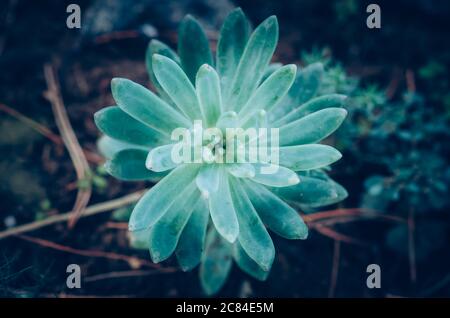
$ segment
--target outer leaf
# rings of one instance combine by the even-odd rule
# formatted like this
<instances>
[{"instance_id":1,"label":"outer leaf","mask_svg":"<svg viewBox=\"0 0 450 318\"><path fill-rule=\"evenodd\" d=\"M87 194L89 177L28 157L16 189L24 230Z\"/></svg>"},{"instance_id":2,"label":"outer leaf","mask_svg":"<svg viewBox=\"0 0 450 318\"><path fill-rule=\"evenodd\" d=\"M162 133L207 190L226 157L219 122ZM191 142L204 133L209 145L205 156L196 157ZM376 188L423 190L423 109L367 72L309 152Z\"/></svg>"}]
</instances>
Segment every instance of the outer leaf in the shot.
<instances>
[{"instance_id":1,"label":"outer leaf","mask_svg":"<svg viewBox=\"0 0 450 318\"><path fill-rule=\"evenodd\" d=\"M183 193L183 197L179 197L171 203L172 204L168 210L150 230L149 247L150 252L153 262L157 263L166 259L174 252L180 236L191 215L194 208L199 199L200 195L198 190L193 181Z\"/></svg>"},{"instance_id":2,"label":"outer leaf","mask_svg":"<svg viewBox=\"0 0 450 318\"><path fill-rule=\"evenodd\" d=\"M269 271L272 265L275 255L275 251L273 243L263 224L248 198L246 193L243 189L238 179L230 178L231 190L233 201L239 221L240 230L238 240L247 254L251 258L265 271Z\"/></svg>"},{"instance_id":3,"label":"outer leaf","mask_svg":"<svg viewBox=\"0 0 450 318\"><path fill-rule=\"evenodd\" d=\"M221 175L221 170L217 165L211 164L201 166L199 173L196 178L196 182L197 186L204 197L207 198L210 196L210 193L217 192L219 189L219 183Z\"/></svg>"},{"instance_id":4,"label":"outer leaf","mask_svg":"<svg viewBox=\"0 0 450 318\"><path fill-rule=\"evenodd\" d=\"M311 170L321 168L331 164L338 160L342 157L341 153L337 150L330 146L318 144L311 144L305 145L283 147L279 148L279 161L281 165L294 171Z\"/></svg>"},{"instance_id":5,"label":"outer leaf","mask_svg":"<svg viewBox=\"0 0 450 318\"><path fill-rule=\"evenodd\" d=\"M108 173L118 179L127 181L150 180L158 180L164 175L156 173L145 168L145 159L148 152L143 150L137 149L125 149L115 154L113 158L105 163L105 167Z\"/></svg>"},{"instance_id":6,"label":"outer leaf","mask_svg":"<svg viewBox=\"0 0 450 318\"><path fill-rule=\"evenodd\" d=\"M179 196L183 196L187 187L194 179L198 171L198 167L194 165L181 165L176 168L148 191L144 195L138 202L134 208L129 223L129 231L135 231L145 229L152 226L166 213L174 199L175 199Z\"/></svg>"},{"instance_id":7,"label":"outer leaf","mask_svg":"<svg viewBox=\"0 0 450 318\"><path fill-rule=\"evenodd\" d=\"M247 43L250 33L250 26L248 21L243 12L239 7L230 13L225 20L222 26L217 46L216 58L217 64L217 70L220 75L222 89L225 97L227 92L239 64L240 59Z\"/></svg>"},{"instance_id":8,"label":"outer leaf","mask_svg":"<svg viewBox=\"0 0 450 318\"><path fill-rule=\"evenodd\" d=\"M279 133L280 139L280 146L298 145L303 144L315 143L325 138L335 131L341 124L347 115L347 110L340 108L328 108L313 113L284 126L280 127Z\"/></svg>"},{"instance_id":9,"label":"outer leaf","mask_svg":"<svg viewBox=\"0 0 450 318\"><path fill-rule=\"evenodd\" d=\"M152 83L160 96L168 103L172 103L172 101L164 90L159 83L153 71L153 67L152 56L155 54L159 54L170 58L179 64L180 63L178 55L167 45L153 38L150 42L147 48L146 55L146 65L148 73Z\"/></svg>"},{"instance_id":10,"label":"outer leaf","mask_svg":"<svg viewBox=\"0 0 450 318\"><path fill-rule=\"evenodd\" d=\"M161 172L173 169L179 164L173 162L172 157L172 150L175 144L169 144L152 149L148 154L145 164L147 169L157 172Z\"/></svg>"},{"instance_id":11,"label":"outer leaf","mask_svg":"<svg viewBox=\"0 0 450 318\"><path fill-rule=\"evenodd\" d=\"M291 111L312 98L316 95L320 85L323 74L323 65L320 63L315 63L297 71L296 79L288 92L288 96L273 109L269 116L269 120L272 122L282 117Z\"/></svg>"},{"instance_id":12,"label":"outer leaf","mask_svg":"<svg viewBox=\"0 0 450 318\"><path fill-rule=\"evenodd\" d=\"M154 147L168 140L166 136L144 124L130 116L119 108L115 106L110 106L102 109L94 114L94 119L97 126L103 133L115 139L129 143L149 147Z\"/></svg>"},{"instance_id":13,"label":"outer leaf","mask_svg":"<svg viewBox=\"0 0 450 318\"><path fill-rule=\"evenodd\" d=\"M112 93L117 105L130 116L164 134L170 136L173 130L180 127L190 127L191 123L188 119L174 109L169 105L143 86L126 79L114 78L111 83Z\"/></svg>"},{"instance_id":14,"label":"outer leaf","mask_svg":"<svg viewBox=\"0 0 450 318\"><path fill-rule=\"evenodd\" d=\"M97 143L97 147L102 155L103 156L107 159L112 159L115 155L117 153L123 150L128 149L139 149L147 152L150 150L146 147L140 146L128 143L114 139L105 135L104 135L99 138L99 139Z\"/></svg>"},{"instance_id":15,"label":"outer leaf","mask_svg":"<svg viewBox=\"0 0 450 318\"><path fill-rule=\"evenodd\" d=\"M293 110L289 113L277 121L273 122L273 126L278 127L287 124L303 117L309 114L326 108L333 107L341 107L344 103L346 96L338 94L329 94L312 99L299 107Z\"/></svg>"},{"instance_id":16,"label":"outer leaf","mask_svg":"<svg viewBox=\"0 0 450 318\"><path fill-rule=\"evenodd\" d=\"M284 199L297 202L312 207L318 207L333 204L343 200L348 196L347 191L341 186L335 182L330 180L324 180L305 176L301 176L302 182L292 187L278 188L271 188L271 191L280 196Z\"/></svg>"},{"instance_id":17,"label":"outer leaf","mask_svg":"<svg viewBox=\"0 0 450 318\"><path fill-rule=\"evenodd\" d=\"M272 74L281 67L284 66L282 65L284 64L276 62L278 63L273 63L269 64L265 71L263 76L261 80L262 82L264 81Z\"/></svg>"},{"instance_id":18,"label":"outer leaf","mask_svg":"<svg viewBox=\"0 0 450 318\"><path fill-rule=\"evenodd\" d=\"M273 107L286 95L294 80L296 72L296 66L292 64L286 65L280 68L271 75L257 89L242 109L239 114L241 122L245 123L251 116L261 109L266 111L271 109Z\"/></svg>"},{"instance_id":19,"label":"outer leaf","mask_svg":"<svg viewBox=\"0 0 450 318\"><path fill-rule=\"evenodd\" d=\"M233 246L233 257L240 268L245 272L255 278L261 281L266 280L270 272L271 271L265 271L251 258L247 254L238 241Z\"/></svg>"},{"instance_id":20,"label":"outer leaf","mask_svg":"<svg viewBox=\"0 0 450 318\"><path fill-rule=\"evenodd\" d=\"M213 65L212 54L210 50L208 40L201 26L191 15L187 15L181 23L179 31L178 51L183 69L186 73L192 83L194 83L196 74L201 65L206 64Z\"/></svg>"},{"instance_id":21,"label":"outer leaf","mask_svg":"<svg viewBox=\"0 0 450 318\"><path fill-rule=\"evenodd\" d=\"M224 99L225 105L225 109L239 111L248 100L258 86L267 66L272 58L278 39L278 24L275 16L271 16L260 24L255 30L251 36L246 46L233 79L230 91L226 99Z\"/></svg>"},{"instance_id":22,"label":"outer leaf","mask_svg":"<svg viewBox=\"0 0 450 318\"><path fill-rule=\"evenodd\" d=\"M176 255L179 263L183 271L188 271L192 269L200 263L204 249L207 225L209 220L209 210L205 201L200 199L197 203L188 222L182 232L176 251Z\"/></svg>"},{"instance_id":23,"label":"outer leaf","mask_svg":"<svg viewBox=\"0 0 450 318\"><path fill-rule=\"evenodd\" d=\"M155 54L153 57L153 68L158 81L165 91L181 111L189 118L193 120L200 120L202 118L196 95L195 89L187 76L181 68L176 62L169 58L161 55Z\"/></svg>"},{"instance_id":24,"label":"outer leaf","mask_svg":"<svg viewBox=\"0 0 450 318\"><path fill-rule=\"evenodd\" d=\"M265 225L269 227L271 230L279 235L288 239L306 239L308 235L308 228L297 211L296 211L270 191L265 187L252 182L244 182L243 184L252 203Z\"/></svg>"},{"instance_id":25,"label":"outer leaf","mask_svg":"<svg viewBox=\"0 0 450 318\"><path fill-rule=\"evenodd\" d=\"M235 241L239 233L239 226L238 221L230 192L230 187L227 173L224 168L221 168L219 183L219 191L211 193L209 201L210 214L214 225L218 232L228 241L232 243Z\"/></svg>"},{"instance_id":26,"label":"outer leaf","mask_svg":"<svg viewBox=\"0 0 450 318\"><path fill-rule=\"evenodd\" d=\"M237 163L233 164L228 164L227 167L228 172L232 174L234 176L238 178L253 178L255 175L255 169L253 165L249 163Z\"/></svg>"},{"instance_id":27,"label":"outer leaf","mask_svg":"<svg viewBox=\"0 0 450 318\"><path fill-rule=\"evenodd\" d=\"M302 104L312 98L316 95L320 85L324 70L323 69L323 65L320 63L314 63L307 66L298 72L298 75L290 91L289 92L289 96L293 103L296 105Z\"/></svg>"},{"instance_id":28,"label":"outer leaf","mask_svg":"<svg viewBox=\"0 0 450 318\"><path fill-rule=\"evenodd\" d=\"M207 127L214 126L218 119L219 118L222 106L222 101L219 76L216 72L211 66L204 64L200 68L196 76L196 86L197 98L200 106L201 112L206 123Z\"/></svg>"},{"instance_id":29,"label":"outer leaf","mask_svg":"<svg viewBox=\"0 0 450 318\"><path fill-rule=\"evenodd\" d=\"M255 168L255 176L251 180L268 186L279 187L288 187L296 184L300 182L299 178L295 172L285 167L279 166L272 164L254 164ZM263 169L271 169L265 171Z\"/></svg>"},{"instance_id":30,"label":"outer leaf","mask_svg":"<svg viewBox=\"0 0 450 318\"><path fill-rule=\"evenodd\" d=\"M199 274L202 287L207 294L210 295L217 293L225 283L230 271L232 263L232 246L226 241L212 228L209 231L206 240L205 252L203 256Z\"/></svg>"}]
</instances>

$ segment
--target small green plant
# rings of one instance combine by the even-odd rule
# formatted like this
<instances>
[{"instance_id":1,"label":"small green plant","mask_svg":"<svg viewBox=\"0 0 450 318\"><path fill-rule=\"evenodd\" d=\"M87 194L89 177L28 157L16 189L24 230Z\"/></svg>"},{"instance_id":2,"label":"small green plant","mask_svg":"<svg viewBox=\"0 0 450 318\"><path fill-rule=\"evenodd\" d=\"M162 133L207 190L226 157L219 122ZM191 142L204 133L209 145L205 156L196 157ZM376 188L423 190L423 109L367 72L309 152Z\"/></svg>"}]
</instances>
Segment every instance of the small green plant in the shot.
<instances>
[{"instance_id":1,"label":"small green plant","mask_svg":"<svg viewBox=\"0 0 450 318\"><path fill-rule=\"evenodd\" d=\"M294 202L305 209L333 204L345 198L347 194L344 188L329 178L322 169L341 158L341 154L330 146L317 144L340 126L347 114L343 107L345 95L331 94L316 97L324 67L317 63L298 71L295 65L270 64L278 39L278 24L275 16L269 17L252 32L249 23L241 9L236 9L227 17L221 30L215 60L203 30L198 22L189 15L182 21L179 32L178 55L162 42L154 40L149 44L146 59L149 74L157 95L144 87L127 79L117 78L112 80L112 93L117 106L106 107L95 114L95 122L104 135L98 145L107 158L106 169L114 177L124 180L149 180L157 183L138 201L131 214L128 227L134 234L134 242L143 242L149 249L153 262L164 261L175 253L181 268L187 272L200 264L201 283L206 293L212 294L218 291L226 280L234 259L241 269L259 280L266 280L275 257L275 248L266 227L275 233L288 239L306 239L309 231L298 212L287 203ZM229 134L229 130L245 133L243 139ZM250 158L255 147L257 160ZM184 160L180 161L175 157L182 152ZM194 133L194 141L185 137ZM258 130L255 136L251 134L252 129ZM273 155L268 157L266 149Z\"/></svg>"}]
</instances>

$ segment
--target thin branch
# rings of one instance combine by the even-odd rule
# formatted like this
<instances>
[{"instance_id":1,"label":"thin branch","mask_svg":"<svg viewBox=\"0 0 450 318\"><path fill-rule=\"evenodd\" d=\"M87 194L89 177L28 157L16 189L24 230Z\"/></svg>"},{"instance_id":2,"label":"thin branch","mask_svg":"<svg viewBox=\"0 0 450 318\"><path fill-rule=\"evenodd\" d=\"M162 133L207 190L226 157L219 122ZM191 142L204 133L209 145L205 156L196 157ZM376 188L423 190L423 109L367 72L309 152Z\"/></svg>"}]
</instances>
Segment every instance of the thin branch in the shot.
<instances>
[{"instance_id":1,"label":"thin branch","mask_svg":"<svg viewBox=\"0 0 450 318\"><path fill-rule=\"evenodd\" d=\"M409 210L408 219L408 251L409 259L410 275L410 279L413 284L415 284L417 280L416 258L415 245L415 225L414 208L411 207Z\"/></svg>"},{"instance_id":2,"label":"thin branch","mask_svg":"<svg viewBox=\"0 0 450 318\"><path fill-rule=\"evenodd\" d=\"M83 282L89 283L87 282L95 282L110 279L123 278L138 277L145 276L149 276L157 274L161 274L163 272L156 270L131 270L127 271L117 271L90 276L83 278ZM167 273L169 272L165 272L163 273Z\"/></svg>"},{"instance_id":3,"label":"thin branch","mask_svg":"<svg viewBox=\"0 0 450 318\"><path fill-rule=\"evenodd\" d=\"M45 93L45 97L48 99L52 106L52 110L54 114L57 126L60 132L63 142L68 150L75 169L79 183L90 179L90 167L76 136L70 123L62 98L56 72L51 64L46 64L44 67L44 74L48 89ZM79 188L73 210L73 214L68 221L69 228L72 228L76 223L81 214L83 213L90 199L92 190L89 182L86 186Z\"/></svg>"},{"instance_id":4,"label":"thin branch","mask_svg":"<svg viewBox=\"0 0 450 318\"><path fill-rule=\"evenodd\" d=\"M334 246L332 264L331 276L330 281L330 285L328 295L329 298L334 298L335 294L337 283L339 269L340 257L340 248L341 244L339 240L335 240L334 242Z\"/></svg>"},{"instance_id":5,"label":"thin branch","mask_svg":"<svg viewBox=\"0 0 450 318\"><path fill-rule=\"evenodd\" d=\"M47 226L66 221L73 215L73 210L62 214L58 214L47 218L43 220L33 222L19 226L0 232L0 240L11 236L20 234L36 230ZM90 216L101 213L110 211L127 205L134 203L139 200L139 199L145 191L138 191L125 196L120 198L97 204L92 205L86 208L85 213L83 213L82 217Z\"/></svg>"},{"instance_id":6,"label":"thin branch","mask_svg":"<svg viewBox=\"0 0 450 318\"><path fill-rule=\"evenodd\" d=\"M331 238L337 241L338 241L361 246L366 246L369 245L365 242L347 235L338 232L331 228L321 225L317 224L317 225L312 224L312 228L316 230L318 232L323 235Z\"/></svg>"},{"instance_id":7,"label":"thin branch","mask_svg":"<svg viewBox=\"0 0 450 318\"><path fill-rule=\"evenodd\" d=\"M407 87L408 92L414 93L416 90L415 76L413 71L411 69L407 69L405 73L405 76Z\"/></svg>"},{"instance_id":8,"label":"thin branch","mask_svg":"<svg viewBox=\"0 0 450 318\"><path fill-rule=\"evenodd\" d=\"M58 135L52 132L49 128L38 122L24 115L16 110L5 104L0 103L0 110L8 114L26 125L51 141L55 144L59 146L64 145L62 138ZM88 161L95 164L101 164L104 160L100 155L94 152L90 151L86 149L82 149Z\"/></svg>"},{"instance_id":9,"label":"thin branch","mask_svg":"<svg viewBox=\"0 0 450 318\"><path fill-rule=\"evenodd\" d=\"M30 118L24 115L12 108L0 102L0 110L6 113L20 121L28 126L35 131L49 139L54 143L58 145L63 145L63 141L62 141L61 137L53 133L50 129Z\"/></svg>"},{"instance_id":10,"label":"thin branch","mask_svg":"<svg viewBox=\"0 0 450 318\"><path fill-rule=\"evenodd\" d=\"M382 214L370 210L358 208L351 208L349 209L339 209L326 211L318 212L311 214L303 214L302 217L305 222L316 222L324 219L341 217L348 216L355 216L371 218L379 218L393 221L398 222L407 222L403 218L395 216Z\"/></svg>"},{"instance_id":11,"label":"thin branch","mask_svg":"<svg viewBox=\"0 0 450 318\"><path fill-rule=\"evenodd\" d=\"M165 273L169 273L177 271L177 269L169 267L163 268L159 265L151 262L147 260L132 256L96 250L82 250L63 245L50 241L39 238L32 237L24 235L17 235L16 237L29 242L39 245L43 247L54 249L59 251L82 256L97 258L103 258L111 260L117 260L127 262L131 268L138 268L144 266L160 270L160 271Z\"/></svg>"}]
</instances>

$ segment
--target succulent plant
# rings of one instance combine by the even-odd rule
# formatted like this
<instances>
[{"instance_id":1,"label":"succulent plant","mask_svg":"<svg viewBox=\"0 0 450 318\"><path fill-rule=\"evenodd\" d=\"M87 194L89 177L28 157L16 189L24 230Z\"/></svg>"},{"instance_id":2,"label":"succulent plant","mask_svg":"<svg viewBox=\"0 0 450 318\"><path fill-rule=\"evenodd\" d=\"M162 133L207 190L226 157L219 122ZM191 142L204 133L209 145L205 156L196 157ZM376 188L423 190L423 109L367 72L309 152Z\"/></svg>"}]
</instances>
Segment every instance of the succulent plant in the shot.
<instances>
[{"instance_id":1,"label":"succulent plant","mask_svg":"<svg viewBox=\"0 0 450 318\"><path fill-rule=\"evenodd\" d=\"M179 32L178 54L160 41L151 40L146 55L147 68L156 94L143 86L126 79L114 78L111 84L113 96L117 106L106 107L95 114L95 122L104 135L98 145L107 158L106 169L113 176L122 180L148 180L158 183L145 193L133 209L128 225L135 238L148 246L152 260L159 263L175 253L181 268L187 272L200 264L200 277L203 288L209 295L217 292L225 282L234 259L240 268L257 279L263 280L267 278L275 256L275 249L267 228L286 239L307 239L308 229L299 214L289 203L293 201L300 207L310 208L336 203L348 196L345 189L330 179L322 169L341 158L341 154L331 146L318 144L340 126L346 115L343 105L346 96L333 94L316 97L323 69L319 62L299 71L295 65L270 64L278 39L278 24L275 16L268 17L252 33L249 22L240 8L229 13L221 30L215 60L203 29L193 17L188 16L182 21ZM276 151L276 161L258 154L257 161L252 161L245 155L237 159L243 150L268 140L268 130L271 134L267 149ZM174 132L181 128L188 133L205 132L209 128L217 128L215 135L208 140L195 140L190 144L174 139ZM233 143L225 132L229 128L258 128L258 134L253 139L248 136ZM174 159L174 151L181 145L194 152L194 161L180 161ZM230 151L236 151L228 160L221 161ZM272 139L272 131L279 138Z\"/></svg>"}]
</instances>

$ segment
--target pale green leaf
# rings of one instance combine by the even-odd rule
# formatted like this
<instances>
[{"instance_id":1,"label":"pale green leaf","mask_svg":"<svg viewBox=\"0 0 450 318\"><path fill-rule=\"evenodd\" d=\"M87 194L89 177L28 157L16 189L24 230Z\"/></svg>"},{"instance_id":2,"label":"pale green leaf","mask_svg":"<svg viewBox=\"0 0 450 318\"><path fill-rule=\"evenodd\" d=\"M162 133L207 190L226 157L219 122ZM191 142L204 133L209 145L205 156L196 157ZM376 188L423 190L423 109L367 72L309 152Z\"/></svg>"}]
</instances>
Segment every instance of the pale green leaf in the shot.
<instances>
[{"instance_id":1,"label":"pale green leaf","mask_svg":"<svg viewBox=\"0 0 450 318\"><path fill-rule=\"evenodd\" d=\"M327 108L308 115L289 124L282 126L279 131L280 146L300 145L303 144L317 143L331 134L341 125L347 114L347 110L340 108Z\"/></svg>"},{"instance_id":2,"label":"pale green leaf","mask_svg":"<svg viewBox=\"0 0 450 318\"><path fill-rule=\"evenodd\" d=\"M219 77L215 70L210 66L204 63L200 68L196 76L196 86L197 98L200 106L201 112L205 121L207 127L211 127L215 125L220 115L221 110L222 106L222 101Z\"/></svg>"},{"instance_id":3,"label":"pale green leaf","mask_svg":"<svg viewBox=\"0 0 450 318\"><path fill-rule=\"evenodd\" d=\"M200 194L193 181L183 192L183 196L174 200L167 211L154 225L150 230L149 241L149 249L153 262L158 263L168 258L174 252L181 234L190 217L193 210L200 197Z\"/></svg>"},{"instance_id":4,"label":"pale green leaf","mask_svg":"<svg viewBox=\"0 0 450 318\"><path fill-rule=\"evenodd\" d=\"M287 204L265 187L256 183L246 181L243 184L254 207L263 222L270 230L283 237L289 239L306 239L308 235L308 228L300 216L299 213Z\"/></svg>"},{"instance_id":5,"label":"pale green leaf","mask_svg":"<svg viewBox=\"0 0 450 318\"><path fill-rule=\"evenodd\" d=\"M233 202L238 218L240 230L238 240L247 254L251 258L265 271L269 271L273 262L275 254L275 249L272 241L264 225L258 215L241 185L239 179L234 178L230 178L231 191Z\"/></svg>"},{"instance_id":6,"label":"pale green leaf","mask_svg":"<svg viewBox=\"0 0 450 318\"><path fill-rule=\"evenodd\" d=\"M279 187L288 187L296 184L300 182L298 175L293 171L285 167L273 164L255 163L257 164L253 164L255 168L255 176L251 180L268 186Z\"/></svg>"},{"instance_id":7,"label":"pale green leaf","mask_svg":"<svg viewBox=\"0 0 450 318\"><path fill-rule=\"evenodd\" d=\"M188 119L149 90L143 86L126 79L118 78L114 78L111 83L112 94L118 106L129 115L139 121L168 136L170 136L173 130L180 127L190 128L191 123Z\"/></svg>"},{"instance_id":8,"label":"pale green leaf","mask_svg":"<svg viewBox=\"0 0 450 318\"><path fill-rule=\"evenodd\" d=\"M194 87L187 76L178 64L171 59L161 55L155 54L153 57L153 69L158 81L168 95L177 106L186 116L192 120L201 120L202 118L200 109Z\"/></svg>"},{"instance_id":9,"label":"pale green leaf","mask_svg":"<svg viewBox=\"0 0 450 318\"><path fill-rule=\"evenodd\" d=\"M239 233L239 225L230 191L229 178L224 168L220 169L219 187L220 191L210 193L209 204L210 212L213 223L218 232L228 241L232 243L235 241Z\"/></svg>"},{"instance_id":10,"label":"pale green leaf","mask_svg":"<svg viewBox=\"0 0 450 318\"><path fill-rule=\"evenodd\" d=\"M272 58L278 39L278 24L275 16L271 16L260 24L255 30L249 39L241 58L233 79L230 90L225 99L224 98L225 109L239 112L258 86L267 66Z\"/></svg>"},{"instance_id":11,"label":"pale green leaf","mask_svg":"<svg viewBox=\"0 0 450 318\"><path fill-rule=\"evenodd\" d=\"M147 169L157 172L161 172L173 169L179 164L175 163L172 158L172 150L175 144L169 144L167 145L160 146L151 150L148 154L145 164Z\"/></svg>"},{"instance_id":12,"label":"pale green leaf","mask_svg":"<svg viewBox=\"0 0 450 318\"><path fill-rule=\"evenodd\" d=\"M195 77L201 65L206 64L213 65L213 60L207 37L200 24L191 15L187 15L181 22L179 30L178 51L183 69L193 84L195 83Z\"/></svg>"},{"instance_id":13,"label":"pale green leaf","mask_svg":"<svg viewBox=\"0 0 450 318\"><path fill-rule=\"evenodd\" d=\"M304 145L282 147L279 148L279 161L281 165L294 171L311 170L321 168L331 164L340 159L342 156L340 152L332 147L327 145L315 144L310 144Z\"/></svg>"},{"instance_id":14,"label":"pale green leaf","mask_svg":"<svg viewBox=\"0 0 450 318\"><path fill-rule=\"evenodd\" d=\"M230 271L232 264L232 246L218 234L214 228L211 228L207 234L205 250L203 255L199 273L202 287L206 294L211 295L217 293L225 283Z\"/></svg>"},{"instance_id":15,"label":"pale green leaf","mask_svg":"<svg viewBox=\"0 0 450 318\"><path fill-rule=\"evenodd\" d=\"M250 35L250 26L248 21L243 12L240 8L237 8L228 15L223 24L221 29L217 46L216 58L217 64L217 70L220 75L221 85L224 95L225 96L232 81L242 55Z\"/></svg>"},{"instance_id":16,"label":"pale green leaf","mask_svg":"<svg viewBox=\"0 0 450 318\"><path fill-rule=\"evenodd\" d=\"M184 228L179 240L176 250L176 255L180 266L183 271L189 271L199 264L204 250L206 231L209 219L209 210L205 201L201 199L197 203L188 222Z\"/></svg>"},{"instance_id":17,"label":"pale green leaf","mask_svg":"<svg viewBox=\"0 0 450 318\"><path fill-rule=\"evenodd\" d=\"M118 179L126 181L153 180L155 181L160 179L164 174L154 172L149 170L145 166L145 162L148 152L144 150L138 149L126 149L115 153L111 160L110 160L105 163L105 168L108 173Z\"/></svg>"},{"instance_id":18,"label":"pale green leaf","mask_svg":"<svg viewBox=\"0 0 450 318\"><path fill-rule=\"evenodd\" d=\"M167 141L168 140L166 136L144 124L130 116L118 107L114 106L109 107L105 107L94 114L94 119L97 126L103 133L112 138L129 143L149 147L155 147Z\"/></svg>"},{"instance_id":19,"label":"pale green leaf","mask_svg":"<svg viewBox=\"0 0 450 318\"><path fill-rule=\"evenodd\" d=\"M134 208L129 223L129 229L132 231L140 230L148 228L154 225L166 212L169 208L172 202L179 196L183 196L184 192L189 184L194 180L198 171L198 167L195 165L180 165L172 171L165 177L148 191L144 195L138 202Z\"/></svg>"}]
</instances>

